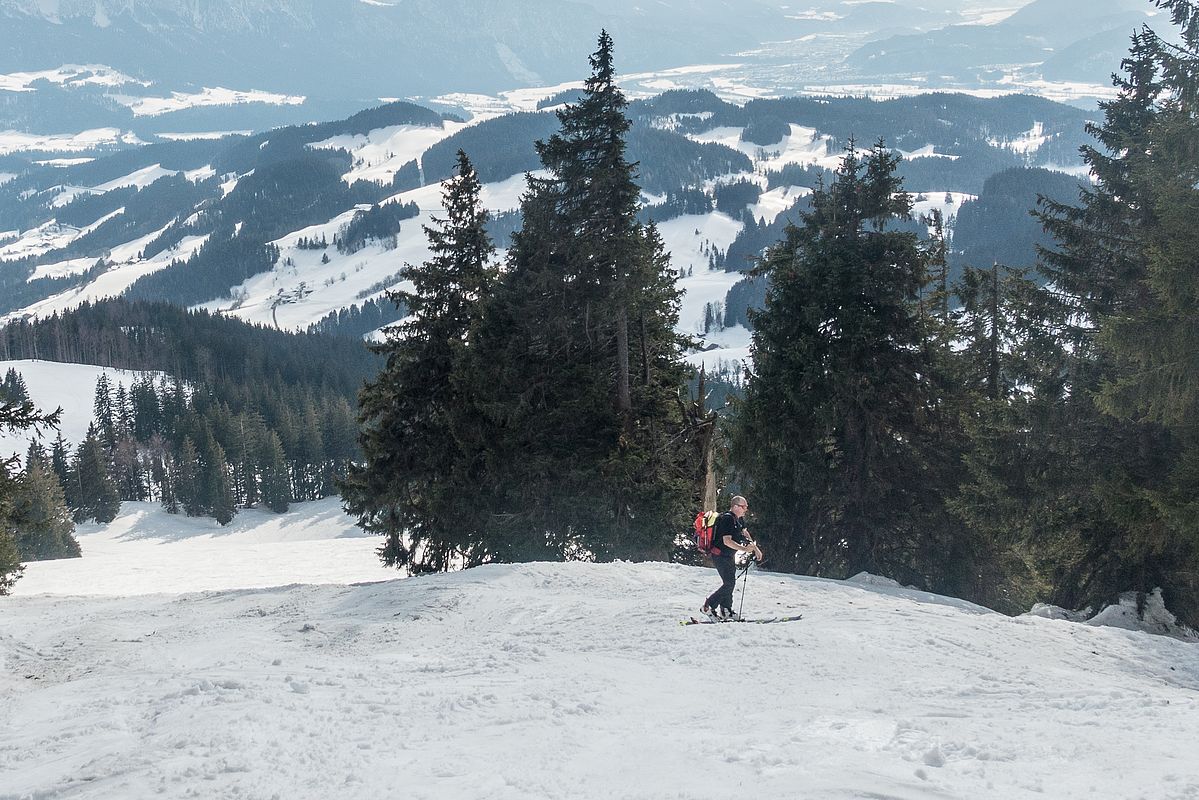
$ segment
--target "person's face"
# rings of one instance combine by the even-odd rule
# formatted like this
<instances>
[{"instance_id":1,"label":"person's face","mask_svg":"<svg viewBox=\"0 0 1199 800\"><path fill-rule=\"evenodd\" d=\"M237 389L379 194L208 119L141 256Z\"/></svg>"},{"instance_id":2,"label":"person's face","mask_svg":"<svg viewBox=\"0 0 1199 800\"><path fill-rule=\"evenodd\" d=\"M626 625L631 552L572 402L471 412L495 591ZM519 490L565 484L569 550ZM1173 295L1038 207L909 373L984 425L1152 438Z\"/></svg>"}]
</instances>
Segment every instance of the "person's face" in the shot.
<instances>
[{"instance_id":1,"label":"person's face","mask_svg":"<svg viewBox=\"0 0 1199 800\"><path fill-rule=\"evenodd\" d=\"M742 503L734 504L731 508L736 517L740 518L744 516L749 508L747 502Z\"/></svg>"}]
</instances>

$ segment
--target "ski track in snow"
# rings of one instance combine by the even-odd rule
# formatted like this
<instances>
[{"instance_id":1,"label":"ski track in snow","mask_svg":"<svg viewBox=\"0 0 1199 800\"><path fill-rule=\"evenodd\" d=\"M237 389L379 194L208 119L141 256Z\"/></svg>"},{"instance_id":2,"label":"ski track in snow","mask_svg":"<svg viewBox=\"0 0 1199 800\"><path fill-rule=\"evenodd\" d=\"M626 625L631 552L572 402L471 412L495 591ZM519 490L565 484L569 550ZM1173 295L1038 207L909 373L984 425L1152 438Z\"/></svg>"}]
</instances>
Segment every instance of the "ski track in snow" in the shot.
<instances>
[{"instance_id":1,"label":"ski track in snow","mask_svg":"<svg viewBox=\"0 0 1199 800\"><path fill-rule=\"evenodd\" d=\"M763 615L802 610L803 621L774 626L678 626L716 582L713 570L674 565L569 563L486 567L455 574L337 586L300 585L135 597L78 598L47 595L9 598L0 621L0 699L6 712L0 719L0 798L282 797L315 798L703 798L747 795L762 798L1189 798L1199 793L1199 769L1184 745L1199 733L1197 646L1162 637L1028 617L1010 619L963 602L907 590L755 572L749 578L745 611ZM273 575L286 572L286 559L263 567Z\"/></svg>"}]
</instances>

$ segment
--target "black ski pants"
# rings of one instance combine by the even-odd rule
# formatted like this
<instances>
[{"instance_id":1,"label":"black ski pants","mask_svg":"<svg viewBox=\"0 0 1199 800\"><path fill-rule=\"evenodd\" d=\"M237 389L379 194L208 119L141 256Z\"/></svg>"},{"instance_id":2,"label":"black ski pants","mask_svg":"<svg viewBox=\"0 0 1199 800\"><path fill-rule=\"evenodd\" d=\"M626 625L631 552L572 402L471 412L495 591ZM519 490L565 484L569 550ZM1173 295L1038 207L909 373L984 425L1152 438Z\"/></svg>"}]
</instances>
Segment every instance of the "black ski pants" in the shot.
<instances>
[{"instance_id":1,"label":"black ski pants","mask_svg":"<svg viewBox=\"0 0 1199 800\"><path fill-rule=\"evenodd\" d=\"M707 599L706 604L711 609L723 608L732 611L733 596L737 577L737 569L734 557L715 557L713 560L723 585Z\"/></svg>"}]
</instances>

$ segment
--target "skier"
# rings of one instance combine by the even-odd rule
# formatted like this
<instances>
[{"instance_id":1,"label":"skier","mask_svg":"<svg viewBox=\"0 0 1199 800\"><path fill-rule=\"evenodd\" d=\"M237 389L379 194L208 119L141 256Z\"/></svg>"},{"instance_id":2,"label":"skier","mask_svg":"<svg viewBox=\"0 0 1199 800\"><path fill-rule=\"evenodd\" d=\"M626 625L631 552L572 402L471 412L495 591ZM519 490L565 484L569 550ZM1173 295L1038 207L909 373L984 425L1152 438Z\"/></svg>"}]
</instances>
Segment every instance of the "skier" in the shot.
<instances>
[{"instance_id":1,"label":"skier","mask_svg":"<svg viewBox=\"0 0 1199 800\"><path fill-rule=\"evenodd\" d=\"M745 525L744 517L748 509L747 499L739 495L732 498L730 510L720 515L715 523L713 539L718 545L720 552L713 555L713 560L722 581L721 587L708 597L700 611L715 619L733 619L732 603L737 574L735 557L737 552L751 553L758 562L762 561L762 552Z\"/></svg>"}]
</instances>

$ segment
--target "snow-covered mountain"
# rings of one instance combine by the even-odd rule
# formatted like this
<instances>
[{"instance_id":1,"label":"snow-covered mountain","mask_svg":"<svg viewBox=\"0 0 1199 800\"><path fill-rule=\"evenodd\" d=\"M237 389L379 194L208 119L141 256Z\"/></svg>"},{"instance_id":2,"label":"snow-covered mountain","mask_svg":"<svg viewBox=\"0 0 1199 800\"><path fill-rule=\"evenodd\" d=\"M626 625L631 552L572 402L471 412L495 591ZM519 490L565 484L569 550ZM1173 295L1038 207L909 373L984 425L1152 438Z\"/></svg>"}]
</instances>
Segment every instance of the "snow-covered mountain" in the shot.
<instances>
[{"instance_id":1,"label":"snow-covered mountain","mask_svg":"<svg viewBox=\"0 0 1199 800\"><path fill-rule=\"evenodd\" d=\"M553 85L578 77L581 55L590 51L601 27L614 34L620 66L630 84L655 92L670 88L706 88L732 100L823 92L893 96L939 90L982 92L1027 91L1085 106L1110 93L1109 74L1126 48L1132 27L1160 12L1147 0L1100 0L1066 5L1064 0L935 0L810 0L799 6L774 0L663 0L650 4L628 0L523 0L518 4L481 0L209 0L0 0L0 129L44 136L114 128L129 136L251 130L344 116L388 98L433 99Z\"/></svg>"},{"instance_id":2,"label":"snow-covered mountain","mask_svg":"<svg viewBox=\"0 0 1199 800\"><path fill-rule=\"evenodd\" d=\"M556 129L553 114L536 111L545 93L527 92L504 100L527 113L506 115L480 108L469 122L441 118L429 110L400 102L338 122L224 140L162 144L75 166L30 168L0 187L0 277L10 288L0 318L40 317L120 294L196 306L288 330L303 329L329 314L374 300L401 281L403 268L428 256L422 225L440 213L441 187L457 147L467 149L485 181L483 203L512 226L527 172L539 166L531 143ZM649 210L661 231L685 293L680 324L687 333L706 335L708 351L693 358L715 366L744 359L749 333L739 325L721 328L719 310L754 254L777 238L745 239L746 218L765 226L790 218L823 171L834 168L850 135L868 142L882 136L903 155L908 189L917 194L918 212L939 208L950 220L995 171L1023 165L1076 169L1085 113L1027 96L983 100L961 96L927 96L880 103L861 100L778 100L736 106L707 93L673 93L635 103L630 155L639 162ZM405 209L390 235L368 237L349 246L334 246L373 205L378 208ZM247 221L259 229L269 223L253 242L278 250L271 257L238 261L212 253L214 234L248 241ZM706 198L706 211L682 206L676 200L688 192ZM712 200L728 186L740 186L745 197L735 201ZM497 231L497 245L505 246L507 233ZM715 313L718 325L704 324Z\"/></svg>"},{"instance_id":3,"label":"snow-covered mountain","mask_svg":"<svg viewBox=\"0 0 1199 800\"><path fill-rule=\"evenodd\" d=\"M462 89L489 90L562 80L577 73L577 54L588 52L601 28L607 27L622 45L626 68L636 70L700 62L762 42L765 32L787 23L784 11L759 0L646 4L623 0L601 3L554 0L523 0L519 4L472 0L406 0L394 2L291 0L5 0L0 4L0 72L51 68L68 63L105 63L134 76L167 84L197 83L326 96L346 93L363 98L432 93Z\"/></svg>"},{"instance_id":4,"label":"snow-covered mountain","mask_svg":"<svg viewBox=\"0 0 1199 800\"><path fill-rule=\"evenodd\" d=\"M1199 795L1199 766L1185 745L1199 735L1199 667L1193 642L1121 628L1127 609L1111 608L1088 623L1051 619L1052 609L1012 619L952 598L911 591L870 575L843 582L752 571L744 588L744 613L756 619L798 611L804 619L789 624L680 626L718 581L713 570L672 564L534 564L486 567L448 575L397 580L377 564L373 538L343 538L347 524L332 501L279 516L244 512L227 531L209 521L179 520L149 506L128 503L112 527L79 529L85 558L31 564L0 616L0 796L96 798L275 797L308 798L642 798L901 798L1182 800Z\"/></svg>"}]
</instances>

